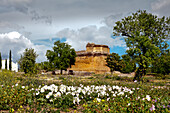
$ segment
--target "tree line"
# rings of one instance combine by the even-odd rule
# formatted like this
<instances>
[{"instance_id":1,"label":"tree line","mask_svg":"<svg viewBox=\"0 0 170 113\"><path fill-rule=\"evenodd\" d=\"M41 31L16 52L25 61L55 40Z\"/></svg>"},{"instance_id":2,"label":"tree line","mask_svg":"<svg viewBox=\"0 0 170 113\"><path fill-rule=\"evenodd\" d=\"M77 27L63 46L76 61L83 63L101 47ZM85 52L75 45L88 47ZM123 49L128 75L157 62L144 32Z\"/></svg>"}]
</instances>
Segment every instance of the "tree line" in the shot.
<instances>
[{"instance_id":1,"label":"tree line","mask_svg":"<svg viewBox=\"0 0 170 113\"><path fill-rule=\"evenodd\" d=\"M67 70L68 67L71 67L71 65L74 65L75 61L76 54L75 49L71 47L72 46L68 44L63 42L57 41L54 44L53 50L47 50L46 55L48 61L43 62L36 64L35 63L37 56L38 56L34 50L35 49L30 48L30 49L27 48L21 57L18 63L19 63L21 70L25 72L26 73L38 73L36 72L40 69L51 71L55 71L53 70L57 69L61 70L61 75L63 70Z\"/></svg>"},{"instance_id":2,"label":"tree line","mask_svg":"<svg viewBox=\"0 0 170 113\"><path fill-rule=\"evenodd\" d=\"M116 22L113 28L113 36L123 36L125 40L127 48L126 53L128 53L120 57L118 54L114 53L109 54L106 59L107 65L110 69L111 72L116 71L120 71L124 73L129 73L135 71L135 75L134 80L140 81L147 72L158 73L162 75L169 74L170 70L170 50L166 48L168 48L167 40L169 39L170 29L170 17L165 18L165 17L158 18L157 16L150 13L148 13L144 10L140 10L135 13L132 13L132 15L124 18L120 21ZM60 69L62 75L62 70L66 70L69 67L75 63L76 52L71 46L66 43L63 43L57 40L54 44L53 50L47 50L46 55L48 61L37 64L42 69L49 70ZM33 49L26 49L23 55L19 61L20 66L22 70L26 73L30 72L32 73L34 69L35 65L35 60L38 55L34 51Z\"/></svg>"},{"instance_id":3,"label":"tree line","mask_svg":"<svg viewBox=\"0 0 170 113\"><path fill-rule=\"evenodd\" d=\"M12 68L12 54L10 49L9 56L9 69L11 72ZM0 69L2 69L2 60L1 51L0 54ZM5 68L7 71L7 59L5 59Z\"/></svg>"}]
</instances>

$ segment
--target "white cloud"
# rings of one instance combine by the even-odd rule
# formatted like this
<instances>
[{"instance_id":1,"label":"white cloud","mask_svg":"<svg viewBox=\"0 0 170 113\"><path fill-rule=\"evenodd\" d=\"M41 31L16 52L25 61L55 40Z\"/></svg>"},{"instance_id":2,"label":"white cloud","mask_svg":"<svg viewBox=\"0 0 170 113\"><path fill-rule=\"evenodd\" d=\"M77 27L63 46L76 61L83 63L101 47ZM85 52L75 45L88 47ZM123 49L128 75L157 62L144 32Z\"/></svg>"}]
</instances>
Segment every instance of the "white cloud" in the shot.
<instances>
[{"instance_id":1,"label":"white cloud","mask_svg":"<svg viewBox=\"0 0 170 113\"><path fill-rule=\"evenodd\" d=\"M113 15L112 15L105 17L103 21L101 21L107 25L107 26L112 27L114 26L112 25L114 25L116 21L120 20L123 16L123 14L121 13Z\"/></svg>"},{"instance_id":2,"label":"white cloud","mask_svg":"<svg viewBox=\"0 0 170 113\"><path fill-rule=\"evenodd\" d=\"M0 21L0 31L3 31L3 29L14 29L19 30L24 29L24 27L19 25L15 23L11 23L7 21Z\"/></svg>"},{"instance_id":3,"label":"white cloud","mask_svg":"<svg viewBox=\"0 0 170 113\"><path fill-rule=\"evenodd\" d=\"M0 51L2 55L3 59L8 59L8 55L10 50L12 51L13 61L15 62L19 60L21 54L23 54L24 50L27 48L34 48L37 54L39 54L38 59L37 57L37 62L40 62L46 60L45 55L47 49L49 49L49 48L43 45L35 45L27 38L21 34L17 32L8 32L10 33L0 34Z\"/></svg>"},{"instance_id":4,"label":"white cloud","mask_svg":"<svg viewBox=\"0 0 170 113\"><path fill-rule=\"evenodd\" d=\"M95 26L90 26L84 27L80 29L77 30L65 29L62 30L57 33L57 37L62 38L66 38L66 42L71 45L72 45L73 49L74 47L76 51L80 50L84 50L86 46L86 45L88 42L92 42L98 44L104 44L109 46L110 47L117 46L121 47L125 47L125 43L123 39L122 41L122 37L117 37L114 39L110 36L114 35L112 33L112 28L107 26L103 26L98 28L94 25Z\"/></svg>"},{"instance_id":5,"label":"white cloud","mask_svg":"<svg viewBox=\"0 0 170 113\"><path fill-rule=\"evenodd\" d=\"M153 3L152 4L152 9L154 10L158 10L164 7L165 7L170 4L170 0L159 0Z\"/></svg>"},{"instance_id":6,"label":"white cloud","mask_svg":"<svg viewBox=\"0 0 170 113\"><path fill-rule=\"evenodd\" d=\"M170 10L169 12L170 8L170 0L157 0L151 4L151 6L152 10L160 16L169 16L170 14Z\"/></svg>"}]
</instances>

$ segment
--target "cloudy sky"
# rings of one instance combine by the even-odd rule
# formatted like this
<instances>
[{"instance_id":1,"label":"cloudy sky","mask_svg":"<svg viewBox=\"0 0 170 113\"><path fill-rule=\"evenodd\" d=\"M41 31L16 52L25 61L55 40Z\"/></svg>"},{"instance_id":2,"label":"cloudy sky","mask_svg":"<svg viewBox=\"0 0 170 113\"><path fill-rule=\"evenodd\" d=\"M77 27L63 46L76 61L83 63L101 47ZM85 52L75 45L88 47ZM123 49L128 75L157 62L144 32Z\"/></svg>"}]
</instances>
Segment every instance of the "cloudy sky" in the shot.
<instances>
[{"instance_id":1,"label":"cloudy sky","mask_svg":"<svg viewBox=\"0 0 170 113\"><path fill-rule=\"evenodd\" d=\"M97 44L106 44L111 48L111 52L115 52L121 55L125 53L126 45L122 37L113 37L112 30L115 22L126 16L128 16L133 13L140 9L145 10L159 16L159 17L166 16L170 16L170 0L0 0L0 51L3 57L3 59L8 58L9 51L11 48L13 55L13 60L16 61L19 59L25 48L34 48L39 55L37 59L37 62L45 61L46 59L45 54L47 50L52 48L54 41L59 40L66 42L71 45L77 50L83 50L88 42L93 42Z\"/></svg>"}]
</instances>

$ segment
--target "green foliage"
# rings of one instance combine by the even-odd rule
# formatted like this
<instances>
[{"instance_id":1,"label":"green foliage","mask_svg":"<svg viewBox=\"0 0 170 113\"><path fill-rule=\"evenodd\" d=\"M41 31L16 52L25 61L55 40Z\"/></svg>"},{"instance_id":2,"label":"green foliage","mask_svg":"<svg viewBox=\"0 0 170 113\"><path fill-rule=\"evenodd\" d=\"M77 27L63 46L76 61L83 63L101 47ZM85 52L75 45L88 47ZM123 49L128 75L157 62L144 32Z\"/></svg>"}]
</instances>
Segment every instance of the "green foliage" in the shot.
<instances>
[{"instance_id":1,"label":"green foliage","mask_svg":"<svg viewBox=\"0 0 170 113\"><path fill-rule=\"evenodd\" d=\"M136 65L134 60L127 54L126 55L122 55L122 60L124 61L124 65L125 65L121 70L122 73L127 73L134 72L136 69Z\"/></svg>"},{"instance_id":2,"label":"green foliage","mask_svg":"<svg viewBox=\"0 0 170 113\"><path fill-rule=\"evenodd\" d=\"M7 71L7 59L5 59L5 68Z\"/></svg>"},{"instance_id":3,"label":"green foliage","mask_svg":"<svg viewBox=\"0 0 170 113\"><path fill-rule=\"evenodd\" d=\"M66 43L61 43L60 41L56 41L54 44L53 50L47 50L46 54L47 58L48 59L50 64L49 66L50 66L52 70L56 69L56 68L61 70L61 74L62 74L62 70L66 70L69 67L75 63L76 52L75 51L72 47L71 49L71 46Z\"/></svg>"},{"instance_id":4,"label":"green foliage","mask_svg":"<svg viewBox=\"0 0 170 113\"><path fill-rule=\"evenodd\" d=\"M2 62L1 51L0 54L0 70L2 67Z\"/></svg>"},{"instance_id":5,"label":"green foliage","mask_svg":"<svg viewBox=\"0 0 170 113\"><path fill-rule=\"evenodd\" d=\"M170 50L166 51L168 52L164 52L161 56L156 57L152 64L152 72L155 73L159 73L157 74L162 75L160 74L165 75L170 73Z\"/></svg>"},{"instance_id":6,"label":"green foliage","mask_svg":"<svg viewBox=\"0 0 170 113\"><path fill-rule=\"evenodd\" d=\"M12 56L11 51L10 49L9 58L9 69L11 72L12 66Z\"/></svg>"},{"instance_id":7,"label":"green foliage","mask_svg":"<svg viewBox=\"0 0 170 113\"><path fill-rule=\"evenodd\" d=\"M36 59L38 55L37 56L36 52L34 52L34 49L27 49L29 48L25 49L25 53L24 51L23 56L21 54L21 57L19 61L19 63L21 70L22 70L26 73L35 73L35 65Z\"/></svg>"},{"instance_id":8,"label":"green foliage","mask_svg":"<svg viewBox=\"0 0 170 113\"><path fill-rule=\"evenodd\" d=\"M39 63L41 70L53 71L52 66L48 61L43 61L45 62L41 62L40 65Z\"/></svg>"},{"instance_id":9,"label":"green foliage","mask_svg":"<svg viewBox=\"0 0 170 113\"><path fill-rule=\"evenodd\" d=\"M141 80L141 77L146 74L146 70L150 65L154 57L160 54L160 52L161 52L165 51L168 46L167 42L164 40L168 38L170 30L169 31L170 19L169 17L165 18L166 17L159 18L156 16L152 14L148 13L145 10L143 11L140 10L130 16L126 17L120 21L116 22L116 25L113 30L115 35L120 34L125 37L126 44L129 49L126 51L136 62L139 66L138 70L136 72L135 78L133 79Z\"/></svg>"},{"instance_id":10,"label":"green foliage","mask_svg":"<svg viewBox=\"0 0 170 113\"><path fill-rule=\"evenodd\" d=\"M110 69L111 73L114 71L120 71L123 65L123 63L121 59L120 61L120 56L116 53L112 53L108 55L106 59L107 64L106 64Z\"/></svg>"},{"instance_id":11,"label":"green foliage","mask_svg":"<svg viewBox=\"0 0 170 113\"><path fill-rule=\"evenodd\" d=\"M0 72L0 84L3 85L11 85L16 83L16 81L14 77L14 74L7 70L2 70L2 72Z\"/></svg>"},{"instance_id":12,"label":"green foliage","mask_svg":"<svg viewBox=\"0 0 170 113\"><path fill-rule=\"evenodd\" d=\"M68 112L103 112L101 113L110 112L154 112L168 112L169 108L170 108L169 103L169 88L167 84L168 83L160 82L155 85L151 83L140 84L132 82L119 81L117 83L113 80L119 80L128 79L124 77L112 76L111 78L105 77L108 79L103 79L104 76L100 75L96 75L91 79L82 77L82 78L74 76L70 78L70 76L61 76L56 78L64 80L60 83L55 81L54 85L46 81L42 80L37 77L29 77L21 76L17 75L13 72L5 70L0 71L0 112L6 111L7 112L16 112L20 113L29 112L33 113L38 112L43 113L47 112L54 113L63 111ZM106 81L110 78L112 82ZM66 83L68 85L62 85ZM87 83L88 79L90 81ZM153 78L147 78L152 79Z\"/></svg>"}]
</instances>

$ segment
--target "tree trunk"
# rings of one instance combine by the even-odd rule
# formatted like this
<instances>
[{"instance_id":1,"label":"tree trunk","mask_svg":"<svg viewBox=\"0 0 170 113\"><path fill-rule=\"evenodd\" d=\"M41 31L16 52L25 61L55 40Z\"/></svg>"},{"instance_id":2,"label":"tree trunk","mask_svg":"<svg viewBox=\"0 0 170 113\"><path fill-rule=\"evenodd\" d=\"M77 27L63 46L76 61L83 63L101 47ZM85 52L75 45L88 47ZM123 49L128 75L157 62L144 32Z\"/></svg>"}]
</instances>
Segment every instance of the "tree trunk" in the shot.
<instances>
[{"instance_id":1,"label":"tree trunk","mask_svg":"<svg viewBox=\"0 0 170 113\"><path fill-rule=\"evenodd\" d=\"M135 72L135 76L133 80L133 81L137 80L138 82L141 81L142 76L145 74L145 68L143 66L139 66L139 69L138 67L136 74Z\"/></svg>"},{"instance_id":2,"label":"tree trunk","mask_svg":"<svg viewBox=\"0 0 170 113\"><path fill-rule=\"evenodd\" d=\"M62 75L62 70L61 68L60 74Z\"/></svg>"},{"instance_id":3,"label":"tree trunk","mask_svg":"<svg viewBox=\"0 0 170 113\"><path fill-rule=\"evenodd\" d=\"M111 71L111 75L113 75L113 71Z\"/></svg>"}]
</instances>

